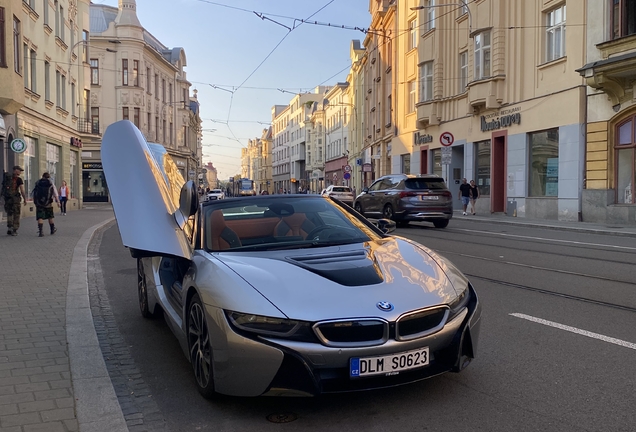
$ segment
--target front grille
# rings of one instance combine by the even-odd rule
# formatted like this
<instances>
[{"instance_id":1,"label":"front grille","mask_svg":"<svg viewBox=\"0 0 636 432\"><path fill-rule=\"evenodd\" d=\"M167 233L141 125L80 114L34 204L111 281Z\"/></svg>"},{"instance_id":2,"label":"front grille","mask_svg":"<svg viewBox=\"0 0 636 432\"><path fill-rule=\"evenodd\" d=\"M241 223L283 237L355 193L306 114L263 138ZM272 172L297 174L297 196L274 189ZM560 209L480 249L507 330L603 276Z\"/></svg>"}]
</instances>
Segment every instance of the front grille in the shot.
<instances>
[{"instance_id":1,"label":"front grille","mask_svg":"<svg viewBox=\"0 0 636 432\"><path fill-rule=\"evenodd\" d=\"M380 345L388 340L388 324L386 321L374 319L360 319L356 320L336 321L318 323L314 325L314 330L321 341L327 346L342 347L352 347Z\"/></svg>"},{"instance_id":2,"label":"front grille","mask_svg":"<svg viewBox=\"0 0 636 432\"><path fill-rule=\"evenodd\" d=\"M409 340L425 336L439 331L444 325L448 317L449 310L447 306L437 308L414 312L403 316L398 319L396 327L396 335L398 340Z\"/></svg>"}]
</instances>

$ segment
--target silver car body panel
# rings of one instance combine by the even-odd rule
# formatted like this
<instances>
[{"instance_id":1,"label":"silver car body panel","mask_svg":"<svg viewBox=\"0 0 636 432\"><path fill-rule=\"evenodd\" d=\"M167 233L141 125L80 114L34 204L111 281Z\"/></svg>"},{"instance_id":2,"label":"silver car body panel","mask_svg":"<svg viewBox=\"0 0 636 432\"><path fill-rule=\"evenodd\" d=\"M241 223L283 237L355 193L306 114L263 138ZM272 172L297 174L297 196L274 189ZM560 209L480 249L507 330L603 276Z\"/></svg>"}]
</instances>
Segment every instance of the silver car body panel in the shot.
<instances>
[{"instance_id":1,"label":"silver car body panel","mask_svg":"<svg viewBox=\"0 0 636 432\"><path fill-rule=\"evenodd\" d=\"M123 244L129 248L190 258L192 254L192 247L181 227L185 219L179 208L179 197L184 181L172 159L165 151L147 143L140 131L130 121L124 120L112 124L107 128L102 140L101 153L102 162Z\"/></svg>"}]
</instances>

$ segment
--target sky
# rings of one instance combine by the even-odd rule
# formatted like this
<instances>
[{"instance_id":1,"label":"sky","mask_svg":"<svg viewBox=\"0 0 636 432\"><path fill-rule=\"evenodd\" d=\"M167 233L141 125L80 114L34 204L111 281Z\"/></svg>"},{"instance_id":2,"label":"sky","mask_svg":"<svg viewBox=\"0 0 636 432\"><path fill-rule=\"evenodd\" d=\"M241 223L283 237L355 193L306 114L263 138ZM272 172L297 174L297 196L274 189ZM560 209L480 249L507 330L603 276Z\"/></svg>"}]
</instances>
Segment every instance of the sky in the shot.
<instances>
[{"instance_id":1,"label":"sky","mask_svg":"<svg viewBox=\"0 0 636 432\"><path fill-rule=\"evenodd\" d=\"M203 163L212 162L217 169L219 179L223 180L240 173L240 149L247 146L247 140L261 137L263 129L269 127L272 105L287 105L295 93L308 91L319 85L331 85L345 80L351 63L349 55L351 41L357 39L363 42L365 35L362 31L309 24L294 25L292 18L307 19L354 28L368 28L370 23L369 0L137 0L137 14L142 26L169 48L184 47L187 60L187 78L198 91L203 131ZM118 0L91 0L96 4L104 4L117 7ZM266 14L267 19L262 19L253 12Z\"/></svg>"}]
</instances>

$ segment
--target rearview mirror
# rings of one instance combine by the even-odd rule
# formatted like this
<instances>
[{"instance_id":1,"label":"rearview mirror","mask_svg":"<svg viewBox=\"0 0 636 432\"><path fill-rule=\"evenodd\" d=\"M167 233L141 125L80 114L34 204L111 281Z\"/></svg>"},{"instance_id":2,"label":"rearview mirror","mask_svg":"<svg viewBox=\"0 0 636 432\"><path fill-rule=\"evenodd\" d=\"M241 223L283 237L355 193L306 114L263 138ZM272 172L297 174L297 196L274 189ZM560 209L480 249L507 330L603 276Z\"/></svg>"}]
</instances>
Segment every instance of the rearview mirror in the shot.
<instances>
[{"instance_id":1,"label":"rearview mirror","mask_svg":"<svg viewBox=\"0 0 636 432\"><path fill-rule=\"evenodd\" d=\"M377 221L377 226L384 234L388 234L396 230L396 223L393 221L389 219L382 218Z\"/></svg>"},{"instance_id":2,"label":"rearview mirror","mask_svg":"<svg viewBox=\"0 0 636 432\"><path fill-rule=\"evenodd\" d=\"M366 187L364 188L363 188L362 192L364 193L368 193L369 189L370 188Z\"/></svg>"},{"instance_id":3,"label":"rearview mirror","mask_svg":"<svg viewBox=\"0 0 636 432\"><path fill-rule=\"evenodd\" d=\"M193 181L187 181L180 190L179 208L175 213L175 219L178 225L182 228L189 217L193 215L197 212L199 204L199 199L196 186Z\"/></svg>"}]
</instances>

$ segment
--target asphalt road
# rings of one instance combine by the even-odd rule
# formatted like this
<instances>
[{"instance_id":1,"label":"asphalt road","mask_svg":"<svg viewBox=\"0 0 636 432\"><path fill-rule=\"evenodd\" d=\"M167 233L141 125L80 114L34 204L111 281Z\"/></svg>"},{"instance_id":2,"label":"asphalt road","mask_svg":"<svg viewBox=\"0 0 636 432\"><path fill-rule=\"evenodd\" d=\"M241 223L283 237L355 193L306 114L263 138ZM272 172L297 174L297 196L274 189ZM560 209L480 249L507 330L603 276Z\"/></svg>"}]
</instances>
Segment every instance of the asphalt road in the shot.
<instances>
[{"instance_id":1,"label":"asphalt road","mask_svg":"<svg viewBox=\"0 0 636 432\"><path fill-rule=\"evenodd\" d=\"M146 402L150 400L160 415L150 416L148 402L127 407L130 430L213 431L321 431L326 430L377 431L634 431L636 423L634 404L636 352L636 244L629 238L481 223L455 219L444 231L419 225L399 230L395 234L411 238L451 259L473 282L484 308L478 358L461 374L448 374L419 383L380 391L306 398L223 398L217 401L205 401L196 390L189 363L163 320L144 320L137 309L136 264L122 245L116 226L104 232L99 252L103 278L102 291L109 298L104 312L113 316L109 329L99 336L106 339L122 338L125 346L110 355L110 363L132 367L131 377ZM274 420L291 422L279 425L267 419L272 414ZM120 386L118 395L128 391Z\"/></svg>"}]
</instances>

